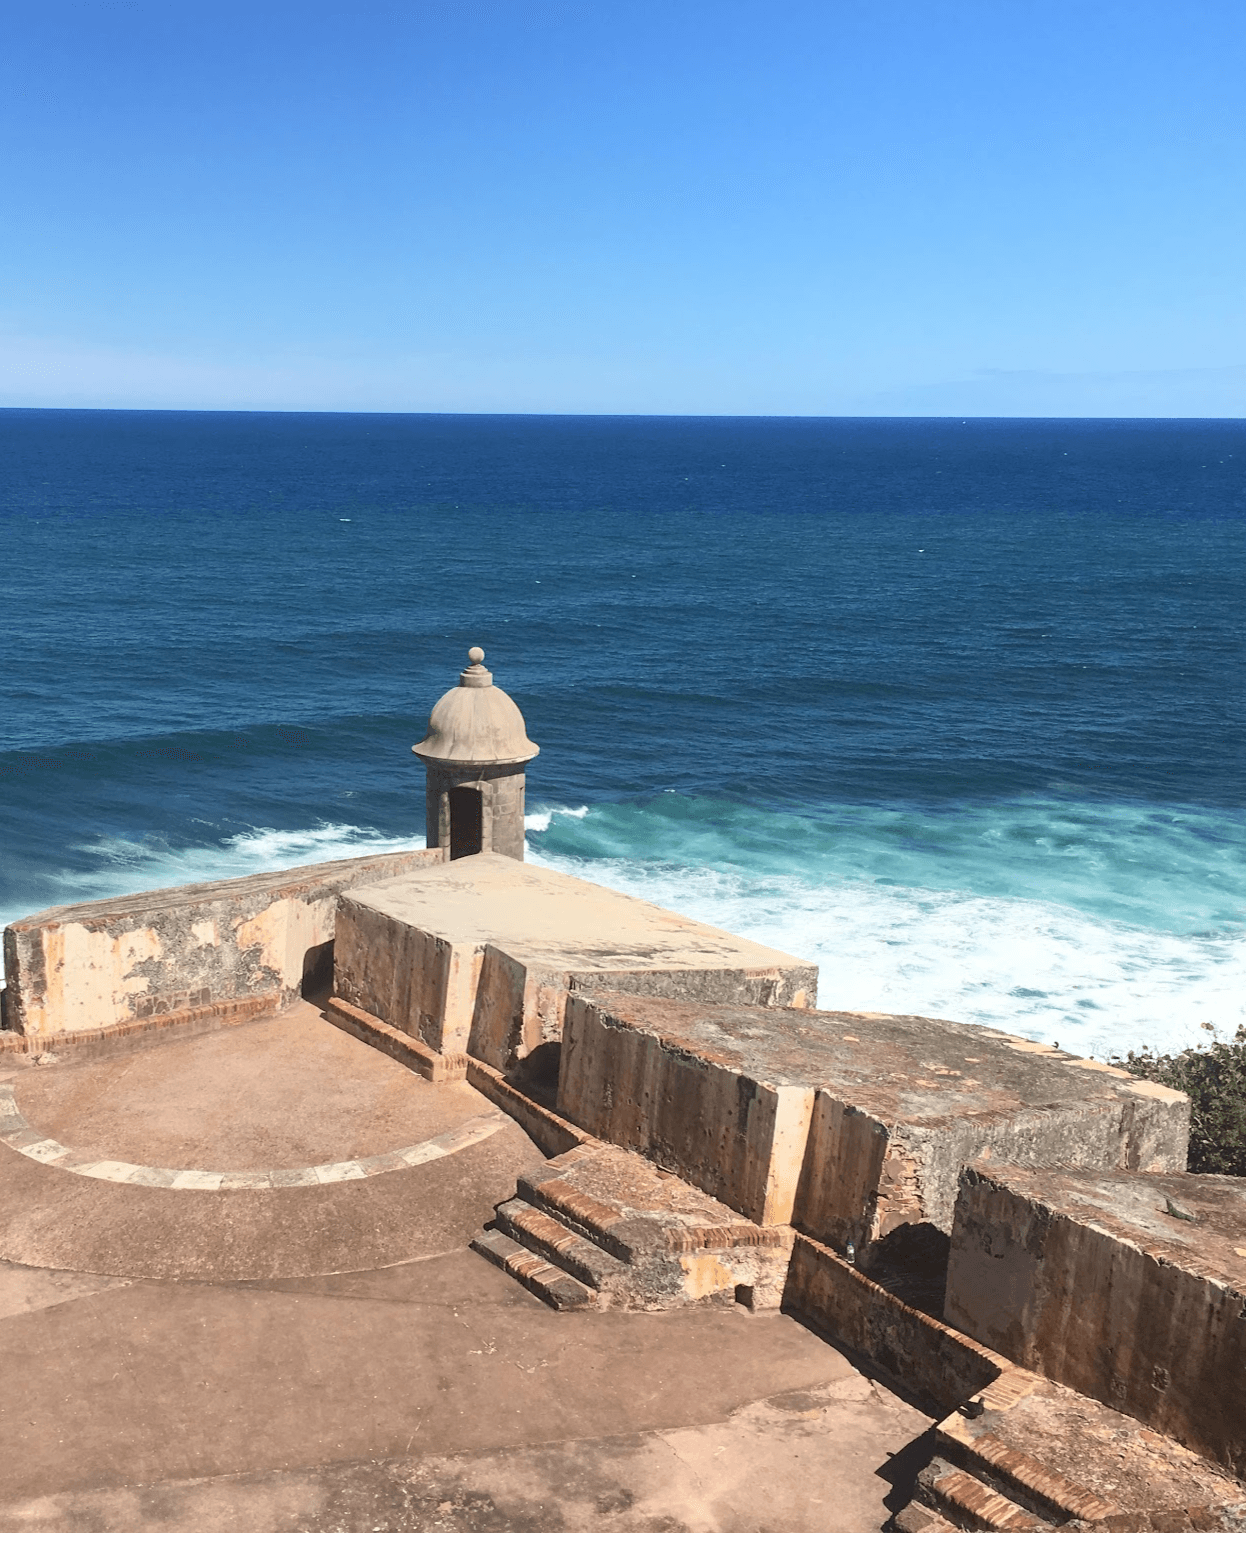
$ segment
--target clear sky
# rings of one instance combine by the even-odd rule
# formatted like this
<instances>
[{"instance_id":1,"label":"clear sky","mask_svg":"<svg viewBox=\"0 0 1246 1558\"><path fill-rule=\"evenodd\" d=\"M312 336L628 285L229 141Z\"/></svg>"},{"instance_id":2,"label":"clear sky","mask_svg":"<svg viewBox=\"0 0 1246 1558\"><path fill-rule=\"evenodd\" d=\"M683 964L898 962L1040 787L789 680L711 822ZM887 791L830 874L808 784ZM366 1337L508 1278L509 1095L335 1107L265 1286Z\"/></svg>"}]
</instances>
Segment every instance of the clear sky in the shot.
<instances>
[{"instance_id":1,"label":"clear sky","mask_svg":"<svg viewBox=\"0 0 1246 1558\"><path fill-rule=\"evenodd\" d=\"M1246 5L1237 0L243 0L0 0L0 404L12 406L855 415L1246 416Z\"/></svg>"}]
</instances>

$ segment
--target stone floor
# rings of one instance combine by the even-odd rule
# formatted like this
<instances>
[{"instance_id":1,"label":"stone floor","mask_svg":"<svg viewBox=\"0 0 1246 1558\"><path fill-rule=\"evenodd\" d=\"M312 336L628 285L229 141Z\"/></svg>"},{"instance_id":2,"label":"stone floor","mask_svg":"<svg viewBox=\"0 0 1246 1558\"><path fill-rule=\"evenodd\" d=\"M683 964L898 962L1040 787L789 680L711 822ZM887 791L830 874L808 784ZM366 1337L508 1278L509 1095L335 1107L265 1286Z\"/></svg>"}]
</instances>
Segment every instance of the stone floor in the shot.
<instances>
[{"instance_id":1,"label":"stone floor","mask_svg":"<svg viewBox=\"0 0 1246 1558\"><path fill-rule=\"evenodd\" d=\"M925 1419L788 1316L699 1306L666 1313L555 1313L465 1247L540 1155L522 1131L465 1084L432 1086L328 1024L313 1006L283 1016L123 1056L68 1055L50 1066L6 1056L0 1086L11 1101L0 1146L0 1530L33 1531L877 1531L906 1493Z\"/></svg>"}]
</instances>

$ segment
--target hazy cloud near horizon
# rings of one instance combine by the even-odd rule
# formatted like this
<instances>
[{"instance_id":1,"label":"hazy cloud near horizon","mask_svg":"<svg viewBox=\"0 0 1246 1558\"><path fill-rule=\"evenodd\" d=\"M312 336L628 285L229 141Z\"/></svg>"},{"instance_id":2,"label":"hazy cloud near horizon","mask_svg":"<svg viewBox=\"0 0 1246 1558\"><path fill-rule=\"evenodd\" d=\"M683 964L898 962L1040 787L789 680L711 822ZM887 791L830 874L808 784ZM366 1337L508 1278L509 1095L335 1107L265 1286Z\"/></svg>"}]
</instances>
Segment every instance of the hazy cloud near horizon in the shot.
<instances>
[{"instance_id":1,"label":"hazy cloud near horizon","mask_svg":"<svg viewBox=\"0 0 1246 1558\"><path fill-rule=\"evenodd\" d=\"M240 410L558 414L628 414L707 415L990 417L1246 417L1246 367L1057 373L1034 370L986 370L944 383L913 384L866 390L847 382L764 392L729 382L708 394L693 374L666 363L660 387L646 381L646 364L558 360L466 361L443 357L404 360L275 355L267 360L191 358L0 336L0 377L4 404L14 408Z\"/></svg>"}]
</instances>

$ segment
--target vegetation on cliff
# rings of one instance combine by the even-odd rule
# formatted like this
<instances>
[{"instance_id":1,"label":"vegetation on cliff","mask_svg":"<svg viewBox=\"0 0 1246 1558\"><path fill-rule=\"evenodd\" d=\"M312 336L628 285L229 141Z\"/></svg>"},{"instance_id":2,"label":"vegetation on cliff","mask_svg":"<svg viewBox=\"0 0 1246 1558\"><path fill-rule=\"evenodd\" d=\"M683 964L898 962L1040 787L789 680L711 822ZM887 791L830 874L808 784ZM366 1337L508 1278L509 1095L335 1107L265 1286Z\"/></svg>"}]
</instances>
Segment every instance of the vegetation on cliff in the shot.
<instances>
[{"instance_id":1,"label":"vegetation on cliff","mask_svg":"<svg viewBox=\"0 0 1246 1558\"><path fill-rule=\"evenodd\" d=\"M1212 1042L1171 1055L1156 1055L1146 1048L1115 1062L1135 1075L1188 1093L1192 1106L1188 1167L1191 1172L1246 1176L1246 1024L1239 1025L1232 1039L1222 1037L1212 1023L1202 1024L1213 1035Z\"/></svg>"}]
</instances>

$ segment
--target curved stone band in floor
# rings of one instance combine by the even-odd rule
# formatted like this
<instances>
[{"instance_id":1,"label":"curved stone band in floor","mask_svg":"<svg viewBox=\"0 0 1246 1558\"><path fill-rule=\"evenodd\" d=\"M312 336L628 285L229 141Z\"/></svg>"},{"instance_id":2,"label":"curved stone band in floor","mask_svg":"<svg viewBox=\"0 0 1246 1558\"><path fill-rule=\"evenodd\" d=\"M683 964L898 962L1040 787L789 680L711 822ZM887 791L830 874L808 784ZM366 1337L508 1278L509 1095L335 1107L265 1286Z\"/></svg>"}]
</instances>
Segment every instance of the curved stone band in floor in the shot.
<instances>
[{"instance_id":1,"label":"curved stone band in floor","mask_svg":"<svg viewBox=\"0 0 1246 1558\"><path fill-rule=\"evenodd\" d=\"M380 1155L304 1167L259 1171L223 1171L163 1168L99 1158L85 1154L41 1134L21 1114L12 1084L0 1084L0 1141L29 1159L89 1178L148 1187L199 1191L270 1190L362 1179L415 1166L455 1153L493 1135L505 1122L497 1112L479 1116L422 1143Z\"/></svg>"},{"instance_id":2,"label":"curved stone band in floor","mask_svg":"<svg viewBox=\"0 0 1246 1558\"><path fill-rule=\"evenodd\" d=\"M512 1195L518 1175L537 1169L543 1156L513 1121L502 1116L497 1130L466 1148L393 1172L326 1183L300 1184L281 1194L172 1194L165 1189L62 1172L16 1151L0 1151L0 1258L18 1265L122 1277L204 1281L267 1280L372 1270L464 1248L490 1217L497 1202Z\"/></svg>"}]
</instances>

